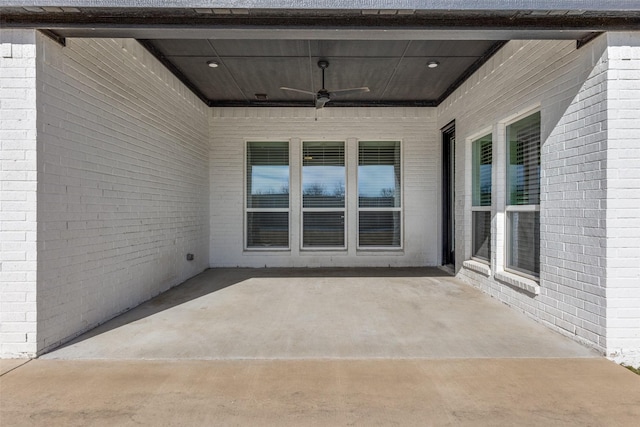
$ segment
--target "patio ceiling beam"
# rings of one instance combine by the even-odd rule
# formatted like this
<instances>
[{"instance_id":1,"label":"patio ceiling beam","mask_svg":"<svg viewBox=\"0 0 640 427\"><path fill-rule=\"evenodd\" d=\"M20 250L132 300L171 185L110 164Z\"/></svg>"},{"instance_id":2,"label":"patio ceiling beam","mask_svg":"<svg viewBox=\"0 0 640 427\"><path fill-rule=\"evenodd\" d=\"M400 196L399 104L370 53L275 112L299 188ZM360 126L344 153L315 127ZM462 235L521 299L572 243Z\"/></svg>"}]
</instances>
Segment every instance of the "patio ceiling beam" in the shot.
<instances>
[{"instance_id":1,"label":"patio ceiling beam","mask_svg":"<svg viewBox=\"0 0 640 427\"><path fill-rule=\"evenodd\" d=\"M640 1L636 1L638 11L586 12L573 14L569 11L538 13L534 11L506 11L502 10L476 11L453 10L445 11L416 11L412 14L368 14L360 10L251 10L247 13L201 13L189 9L105 8L78 9L74 12L68 12L68 8L43 8L41 13L33 12L31 7L13 8L0 6L0 25L11 27L24 27L54 30L63 36L76 37L190 38L224 38L241 39L245 37L292 39L343 39L348 38L421 40L426 39L473 40L536 39L575 39L584 37L584 33L607 31L637 31L640 27Z\"/></svg>"},{"instance_id":2,"label":"patio ceiling beam","mask_svg":"<svg viewBox=\"0 0 640 427\"><path fill-rule=\"evenodd\" d=\"M548 31L542 30L465 30L393 29L288 29L280 27L253 28L249 27L233 28L156 27L104 27L73 27L48 25L40 28L51 30L62 37L95 38L175 39L261 40L497 40L577 40L585 38L590 34L601 30L586 31L582 30Z\"/></svg>"},{"instance_id":3,"label":"patio ceiling beam","mask_svg":"<svg viewBox=\"0 0 640 427\"><path fill-rule=\"evenodd\" d=\"M112 7L125 8L129 7L162 8L209 8L288 9L303 9L307 10L330 9L376 9L391 10L395 9L412 10L546 10L556 11L577 10L611 11L616 10L640 10L640 6L636 0L513 0L301 0L157 0L1 0L0 5L11 7Z\"/></svg>"}]
</instances>

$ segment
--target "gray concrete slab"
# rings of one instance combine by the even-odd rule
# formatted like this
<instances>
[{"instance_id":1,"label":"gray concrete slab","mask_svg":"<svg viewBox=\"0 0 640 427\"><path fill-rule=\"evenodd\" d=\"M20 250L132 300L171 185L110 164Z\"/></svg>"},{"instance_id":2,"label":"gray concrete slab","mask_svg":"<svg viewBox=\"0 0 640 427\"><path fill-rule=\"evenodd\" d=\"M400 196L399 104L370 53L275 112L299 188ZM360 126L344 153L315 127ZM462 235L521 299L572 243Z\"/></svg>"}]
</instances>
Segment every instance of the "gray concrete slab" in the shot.
<instances>
[{"instance_id":1,"label":"gray concrete slab","mask_svg":"<svg viewBox=\"0 0 640 427\"><path fill-rule=\"evenodd\" d=\"M599 358L565 359L492 359L300 360L154 361L36 360L0 377L0 425L5 426L127 426L138 425L161 426L545 426L637 426L640 418L640 377L612 362Z\"/></svg>"},{"instance_id":2,"label":"gray concrete slab","mask_svg":"<svg viewBox=\"0 0 640 427\"><path fill-rule=\"evenodd\" d=\"M596 357L595 352L551 331L527 317L437 269L422 268L386 269L212 269L80 337L73 342L42 357L46 359L192 359L203 360L230 359L384 359L521 358Z\"/></svg>"}]
</instances>

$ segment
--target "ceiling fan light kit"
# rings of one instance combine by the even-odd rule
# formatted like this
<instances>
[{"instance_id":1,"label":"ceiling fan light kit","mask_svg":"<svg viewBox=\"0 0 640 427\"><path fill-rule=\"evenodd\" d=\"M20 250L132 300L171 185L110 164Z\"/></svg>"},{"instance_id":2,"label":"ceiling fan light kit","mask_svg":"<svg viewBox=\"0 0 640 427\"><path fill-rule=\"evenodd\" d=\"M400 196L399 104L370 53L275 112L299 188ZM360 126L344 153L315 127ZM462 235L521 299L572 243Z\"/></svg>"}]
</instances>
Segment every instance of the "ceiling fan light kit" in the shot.
<instances>
[{"instance_id":1,"label":"ceiling fan light kit","mask_svg":"<svg viewBox=\"0 0 640 427\"><path fill-rule=\"evenodd\" d=\"M330 101L332 97L358 93L365 93L370 91L368 87L351 88L334 90L330 91L325 88L325 71L329 66L329 62L326 60L319 60L317 64L322 71L322 88L316 93L309 91L300 89L285 87L280 87L281 90L289 91L307 94L314 96L316 110L324 107L326 103Z\"/></svg>"}]
</instances>

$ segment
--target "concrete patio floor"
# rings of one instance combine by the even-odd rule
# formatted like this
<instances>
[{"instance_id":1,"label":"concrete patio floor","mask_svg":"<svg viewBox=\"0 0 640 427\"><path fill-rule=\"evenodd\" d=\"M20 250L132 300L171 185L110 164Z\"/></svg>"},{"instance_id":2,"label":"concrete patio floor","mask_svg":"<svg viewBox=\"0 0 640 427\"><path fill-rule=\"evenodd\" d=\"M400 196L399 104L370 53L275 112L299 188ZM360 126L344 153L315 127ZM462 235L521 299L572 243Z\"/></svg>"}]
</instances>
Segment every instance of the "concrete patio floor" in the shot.
<instances>
[{"instance_id":1,"label":"concrete patio floor","mask_svg":"<svg viewBox=\"0 0 640 427\"><path fill-rule=\"evenodd\" d=\"M436 269L253 270L239 269L213 269L78 338L65 346L33 361L0 361L0 425L23 426L201 425L320 426L443 426L635 426L640 418L640 377L530 319Z\"/></svg>"},{"instance_id":2,"label":"concrete patio floor","mask_svg":"<svg viewBox=\"0 0 640 427\"><path fill-rule=\"evenodd\" d=\"M438 269L421 268L379 269L212 269L93 330L65 346L41 357L45 359L299 359L443 358L550 357L595 357L596 353L548 329Z\"/></svg>"}]
</instances>

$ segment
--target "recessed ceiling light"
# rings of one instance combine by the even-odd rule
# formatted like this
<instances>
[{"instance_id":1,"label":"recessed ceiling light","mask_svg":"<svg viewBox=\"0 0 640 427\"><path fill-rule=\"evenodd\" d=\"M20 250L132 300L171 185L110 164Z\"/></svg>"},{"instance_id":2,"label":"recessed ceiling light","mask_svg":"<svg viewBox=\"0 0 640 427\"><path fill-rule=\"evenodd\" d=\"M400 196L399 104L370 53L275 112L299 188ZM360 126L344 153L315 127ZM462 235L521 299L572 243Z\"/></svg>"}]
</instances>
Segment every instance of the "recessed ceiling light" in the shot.
<instances>
[{"instance_id":1,"label":"recessed ceiling light","mask_svg":"<svg viewBox=\"0 0 640 427\"><path fill-rule=\"evenodd\" d=\"M265 101L268 99L268 95L264 93L255 93L255 99L261 101Z\"/></svg>"},{"instance_id":2,"label":"recessed ceiling light","mask_svg":"<svg viewBox=\"0 0 640 427\"><path fill-rule=\"evenodd\" d=\"M213 60L209 60L211 61L207 61L207 65L212 68L218 68L220 64L217 61Z\"/></svg>"},{"instance_id":3,"label":"recessed ceiling light","mask_svg":"<svg viewBox=\"0 0 640 427\"><path fill-rule=\"evenodd\" d=\"M427 63L427 67L430 68L434 68L438 67L440 63L437 61L430 61Z\"/></svg>"}]
</instances>

